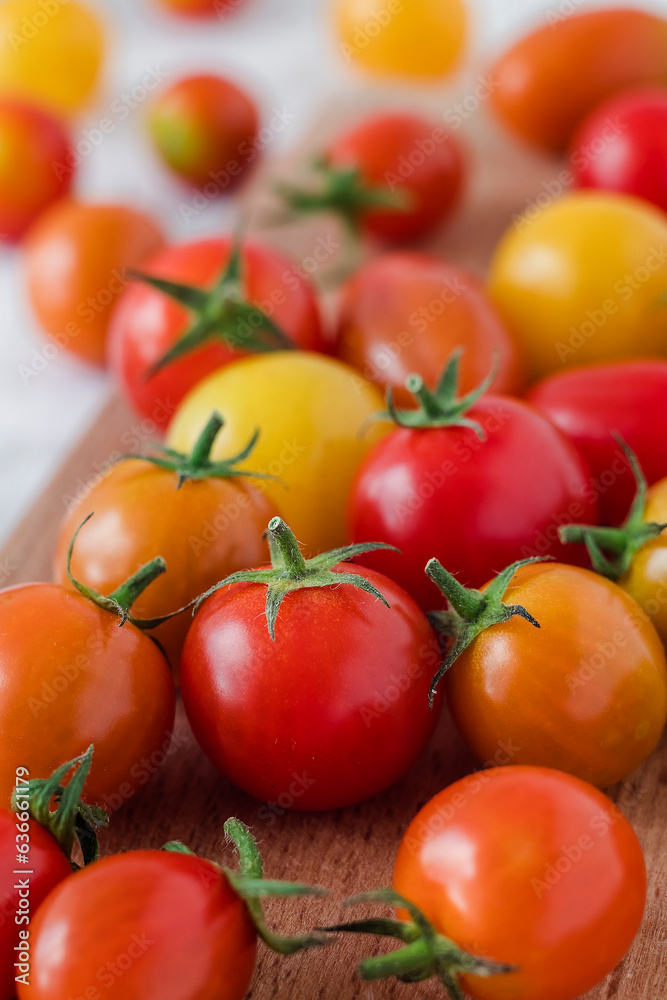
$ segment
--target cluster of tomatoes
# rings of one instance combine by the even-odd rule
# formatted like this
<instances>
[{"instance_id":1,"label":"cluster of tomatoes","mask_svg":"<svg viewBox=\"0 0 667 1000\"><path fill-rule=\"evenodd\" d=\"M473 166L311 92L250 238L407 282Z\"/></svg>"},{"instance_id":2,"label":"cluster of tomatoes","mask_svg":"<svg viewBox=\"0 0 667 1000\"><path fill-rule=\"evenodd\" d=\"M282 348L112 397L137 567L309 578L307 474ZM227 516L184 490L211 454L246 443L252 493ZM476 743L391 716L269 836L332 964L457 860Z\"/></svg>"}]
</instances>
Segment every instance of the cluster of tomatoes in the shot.
<instances>
[{"instance_id":1,"label":"cluster of tomatoes","mask_svg":"<svg viewBox=\"0 0 667 1000\"><path fill-rule=\"evenodd\" d=\"M241 1000L253 974L257 937L286 956L348 931L393 937L402 947L360 965L362 978L439 979L454 1000L572 1000L608 974L628 950L643 917L647 880L641 847L629 823L601 790L629 776L655 749L667 719L667 442L663 429L667 405L667 21L634 9L569 15L520 41L492 67L495 115L525 141L569 159L496 247L488 282L433 254L403 246L437 233L460 200L470 155L450 132L418 114L386 112L362 120L323 149L307 180L276 192L289 215L334 212L376 251L341 287L333 331L303 268L260 241L236 236L166 246L155 222L121 206L89 205L62 198L73 175L52 170L67 155L64 127L26 99L47 99L62 112L78 107L93 85L101 54L100 28L74 0L59 10L41 26L28 58L0 53L0 94L0 132L15 136L24 174L0 200L0 226L24 242L30 297L47 335L92 363L106 363L132 406L166 432L165 447L125 456L68 512L54 557L54 580L0 591L0 794L16 811L1 811L0 1000L122 999ZM316 894L309 886L266 880L254 840L238 819L226 827L240 854L240 872L223 870L177 843L98 860L96 832L110 811L146 784L145 761L170 745L178 685L193 734L219 771L260 801L286 794L301 775L294 809L331 810L367 800L406 776L431 740L445 701L459 731L484 767L436 795L409 825L397 857L393 886L358 898L397 907L397 919L360 920L289 939L267 928L260 898ZM253 101L227 80L196 76L157 94L149 118L157 149L187 182L227 189L240 181L256 157L259 120ZM449 72L466 35L461 3L338 0L336 7L343 52L368 68L429 77ZM50 0L11 0L0 7L0 30L26 31ZM178 13L232 15L239 2L163 0ZM53 88L43 72L66 59L78 69Z\"/></svg>"}]
</instances>

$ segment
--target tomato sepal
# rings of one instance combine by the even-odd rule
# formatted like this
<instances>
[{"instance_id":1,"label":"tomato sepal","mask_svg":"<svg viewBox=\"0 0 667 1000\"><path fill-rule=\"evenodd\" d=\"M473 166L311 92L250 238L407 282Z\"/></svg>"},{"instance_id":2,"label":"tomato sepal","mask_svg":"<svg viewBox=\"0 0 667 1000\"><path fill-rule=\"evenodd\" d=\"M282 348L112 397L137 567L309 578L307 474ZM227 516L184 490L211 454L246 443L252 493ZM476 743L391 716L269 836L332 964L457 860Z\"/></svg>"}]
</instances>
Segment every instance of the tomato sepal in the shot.
<instances>
[{"instance_id":1,"label":"tomato sepal","mask_svg":"<svg viewBox=\"0 0 667 1000\"><path fill-rule=\"evenodd\" d=\"M539 556L516 561L504 569L488 586L484 592L471 588L466 588L434 558L427 563L425 572L446 598L450 606L447 610L432 612L427 615L436 632L444 639L453 640L443 662L434 677L429 694L429 704L432 708L438 683L465 649L484 631L491 626L509 621L514 616L522 617L536 628L540 628L539 622L521 605L506 605L501 600L515 572L523 566L546 561L551 558Z\"/></svg>"},{"instance_id":2,"label":"tomato sepal","mask_svg":"<svg viewBox=\"0 0 667 1000\"><path fill-rule=\"evenodd\" d=\"M392 889L383 889L367 892L350 898L342 905L349 906L369 902L377 902L407 910L411 917L409 921L378 918L349 922L322 929L329 932L365 933L394 938L402 942L404 946L391 953L364 959L357 969L362 980L371 981L392 977L407 983L424 981L435 976L444 986L452 1000L465 1000L457 977L462 974L472 974L486 977L505 974L516 971L516 967L479 957L466 952L449 939L437 932L431 923L416 905Z\"/></svg>"},{"instance_id":3,"label":"tomato sepal","mask_svg":"<svg viewBox=\"0 0 667 1000\"><path fill-rule=\"evenodd\" d=\"M604 527L578 524L564 525L559 528L559 540L566 544L582 544L586 546L594 571L615 582L627 572L636 553L649 541L659 536L667 525L643 520L646 505L647 481L635 452L618 434L612 434L627 458L635 481L636 489L630 509L623 523L617 527Z\"/></svg>"},{"instance_id":4,"label":"tomato sepal","mask_svg":"<svg viewBox=\"0 0 667 1000\"><path fill-rule=\"evenodd\" d=\"M92 743L85 753L61 765L47 779L31 779L25 789L14 789L11 802L12 809L16 812L28 812L37 822L51 833L69 860L74 872L81 867L71 857L75 842L79 844L83 859L83 867L97 860L99 853L97 830L108 826L108 814L100 808L82 801L83 790L92 762L94 747ZM69 771L74 771L70 780L64 787L61 783ZM25 800L29 801L27 810L20 804ZM57 807L51 810L51 803L54 799Z\"/></svg>"},{"instance_id":5,"label":"tomato sepal","mask_svg":"<svg viewBox=\"0 0 667 1000\"><path fill-rule=\"evenodd\" d=\"M265 610L270 638L275 641L275 626L279 609L284 598L293 591L309 588L323 588L348 584L365 591L389 607L389 603L381 592L365 577L357 574L334 572L334 567L359 555L381 549L399 552L396 548L385 543L362 543L335 549L306 560L292 531L280 517L273 517L269 523L267 533L272 564L271 568L236 572L222 580L199 597L194 604L193 614L197 611L202 602L223 587L242 582L266 584L267 590Z\"/></svg>"}]
</instances>

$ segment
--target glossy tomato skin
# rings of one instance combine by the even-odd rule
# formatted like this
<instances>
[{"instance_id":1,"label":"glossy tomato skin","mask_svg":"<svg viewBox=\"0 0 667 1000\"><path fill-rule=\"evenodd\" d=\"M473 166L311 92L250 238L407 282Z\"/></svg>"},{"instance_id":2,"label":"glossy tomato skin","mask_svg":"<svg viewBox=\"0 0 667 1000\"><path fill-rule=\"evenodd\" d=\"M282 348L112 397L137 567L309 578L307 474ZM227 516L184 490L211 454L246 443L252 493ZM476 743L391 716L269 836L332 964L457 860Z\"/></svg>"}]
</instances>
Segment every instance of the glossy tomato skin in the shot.
<instances>
[{"instance_id":1,"label":"glossy tomato skin","mask_svg":"<svg viewBox=\"0 0 667 1000\"><path fill-rule=\"evenodd\" d=\"M570 144L570 161L573 165L576 182L579 187L613 191L643 198L667 212L667 87L632 88L613 96L592 111L579 127Z\"/></svg>"},{"instance_id":2,"label":"glossy tomato skin","mask_svg":"<svg viewBox=\"0 0 667 1000\"><path fill-rule=\"evenodd\" d=\"M635 484L627 459L611 433L618 433L636 454L650 485L667 475L667 441L662 431L667 415L667 363L657 358L586 366L551 375L533 387L526 398L571 440L588 465L599 500L600 524L618 525L627 516L635 491Z\"/></svg>"},{"instance_id":3,"label":"glossy tomato skin","mask_svg":"<svg viewBox=\"0 0 667 1000\"><path fill-rule=\"evenodd\" d=\"M193 856L162 851L133 851L103 859L77 873L50 896L38 914L32 928L32 972L30 986L19 985L19 1000L55 1000L62 997L85 996L86 989L95 988L112 1000L242 1000L250 984L255 963L256 935L244 904L231 887L225 875L211 863Z\"/></svg>"},{"instance_id":4,"label":"glossy tomato skin","mask_svg":"<svg viewBox=\"0 0 667 1000\"><path fill-rule=\"evenodd\" d=\"M427 561L434 556L465 585L479 587L508 564L523 557L546 555L567 560L586 557L558 541L558 527L560 523L597 522L597 503L589 488L589 473L573 446L543 417L526 404L508 397L486 396L467 414L483 428L487 439L482 442L471 428L453 427L416 430L398 428L373 448L358 472L349 500L348 517L352 542L382 540L399 548L402 554L375 552L359 557L362 562L396 579L428 611L440 605L438 591L423 572Z\"/></svg>"},{"instance_id":5,"label":"glossy tomato skin","mask_svg":"<svg viewBox=\"0 0 667 1000\"><path fill-rule=\"evenodd\" d=\"M384 113L366 119L338 138L326 151L325 158L331 167L341 169L356 168L362 181L370 187L391 191L405 199L405 206L398 209L370 209L363 212L360 223L366 233L378 240L402 242L424 237L438 229L456 204L463 184L463 154L457 139L436 123L416 115L405 113Z\"/></svg>"},{"instance_id":6,"label":"glossy tomato skin","mask_svg":"<svg viewBox=\"0 0 667 1000\"><path fill-rule=\"evenodd\" d=\"M72 873L70 863L52 834L34 820L20 821L16 814L7 809L0 809L0 1000L13 1000L16 994L15 976L20 973L15 967L15 962L19 962L19 954L15 948L26 939L20 936L20 930L25 934L30 928L24 918L19 925L15 919L20 912L19 879L29 882L29 911L32 917L50 892ZM22 866L17 863L17 843L29 843L29 864ZM14 873L20 866L30 871L30 876L22 876Z\"/></svg>"},{"instance_id":7,"label":"glossy tomato skin","mask_svg":"<svg viewBox=\"0 0 667 1000\"><path fill-rule=\"evenodd\" d=\"M67 586L67 551L71 538L86 514L93 509L96 515L80 530L72 559L73 576L102 594L110 594L143 565L160 553L167 563L167 572L155 580L135 602L133 615L142 618L160 617L186 605L232 572L257 566L268 559L268 547L262 536L270 519L278 512L262 490L252 487L244 478L213 478L187 482L177 489L177 474L142 461L131 460L117 464L93 491L70 511L61 528L55 558L55 580ZM162 645L173 669L178 668L184 638L193 619L189 609L152 631Z\"/></svg>"},{"instance_id":8,"label":"glossy tomato skin","mask_svg":"<svg viewBox=\"0 0 667 1000\"><path fill-rule=\"evenodd\" d=\"M463 347L460 371L460 393L464 394L476 388L490 372L497 354L499 368L493 391L513 394L521 385L521 363L511 336L478 279L464 269L429 255L405 251L384 254L363 265L344 287L339 311L335 352L340 358L361 370L365 377L382 386L392 385L396 404L410 407L412 398L405 388L406 377L415 372L432 388L436 385L453 351Z\"/></svg>"},{"instance_id":9,"label":"glossy tomato skin","mask_svg":"<svg viewBox=\"0 0 667 1000\"><path fill-rule=\"evenodd\" d=\"M428 707L428 692L434 666L438 664L438 643L424 615L399 585L375 572L339 563L337 571L365 575L388 600L390 609L375 597L349 585L298 590L284 597L275 627L275 642L270 639L265 612L266 586L242 583L216 592L201 608L186 639L181 666L181 684L184 706L197 740L216 767L246 792L283 808L311 811L331 809L362 801L384 790L406 774L428 744L440 715L440 703L431 712Z\"/></svg>"},{"instance_id":10,"label":"glossy tomato skin","mask_svg":"<svg viewBox=\"0 0 667 1000\"><path fill-rule=\"evenodd\" d=\"M30 300L42 328L57 343L89 363L102 366L105 361L107 328L113 304L129 282L125 271L138 266L163 246L162 233L154 221L142 213L123 205L81 203L68 199L60 202L41 217L32 229L26 242L25 262Z\"/></svg>"},{"instance_id":11,"label":"glossy tomato skin","mask_svg":"<svg viewBox=\"0 0 667 1000\"><path fill-rule=\"evenodd\" d=\"M504 603L523 605L540 623L539 631L519 616L486 630L466 649L445 676L447 694L452 714L463 736L480 760L491 760L500 740L512 740L514 762L559 768L603 788L626 777L647 758L657 743L667 718L667 673L664 650L648 617L630 596L615 584L587 570L558 563L546 563L520 568L505 594Z\"/></svg>"},{"instance_id":12,"label":"glossy tomato skin","mask_svg":"<svg viewBox=\"0 0 667 1000\"><path fill-rule=\"evenodd\" d=\"M162 92L154 102L149 115L149 126L156 149L168 166L180 176L201 187L209 182L218 183L221 192L233 188L257 156L258 111L254 103L245 92L229 80L209 74L182 78Z\"/></svg>"},{"instance_id":13,"label":"glossy tomato skin","mask_svg":"<svg viewBox=\"0 0 667 1000\"><path fill-rule=\"evenodd\" d=\"M0 140L2 151L0 159L0 234L3 240L18 240L41 213L56 200L65 195L71 184L72 175L69 169L59 176L52 164L66 161L69 140L68 135L60 121L40 108L22 100L3 98L0 102Z\"/></svg>"},{"instance_id":14,"label":"glossy tomato skin","mask_svg":"<svg viewBox=\"0 0 667 1000\"><path fill-rule=\"evenodd\" d=\"M411 0L409 5L394 4L389 6L385 0L337 0L334 9L343 56L347 62L353 63L375 75L386 76L402 76L419 80L433 80L449 74L459 62L466 42L468 27L466 8L462 0Z\"/></svg>"},{"instance_id":15,"label":"glossy tomato skin","mask_svg":"<svg viewBox=\"0 0 667 1000\"><path fill-rule=\"evenodd\" d=\"M500 57L490 71L495 84L491 97L492 106L505 125L518 136L536 146L555 152L563 149L577 126L594 107L615 92L636 84L667 83L667 20L636 9L618 9L562 15L522 39ZM573 67L586 66L585 72L573 72Z\"/></svg>"},{"instance_id":16,"label":"glossy tomato skin","mask_svg":"<svg viewBox=\"0 0 667 1000\"><path fill-rule=\"evenodd\" d=\"M667 535L664 531L658 537L647 542L634 556L628 570L618 581L619 585L628 591L650 617L664 645L667 646ZM664 478L649 490L643 520L650 523L667 524L667 478Z\"/></svg>"},{"instance_id":17,"label":"glossy tomato skin","mask_svg":"<svg viewBox=\"0 0 667 1000\"><path fill-rule=\"evenodd\" d=\"M667 350L667 308L660 303L667 281L667 258L661 248L667 245L667 215L640 199L597 191L579 191L559 199L532 218L525 216L501 239L491 264L490 293L524 353L529 372L535 379L562 368L596 362L664 354Z\"/></svg>"},{"instance_id":18,"label":"glossy tomato skin","mask_svg":"<svg viewBox=\"0 0 667 1000\"><path fill-rule=\"evenodd\" d=\"M629 822L605 795L574 777L547 768L521 766L496 768L467 776L440 792L416 815L403 838L394 869L395 889L415 903L441 932L472 953L517 966L519 971L496 977L464 976L460 982L466 993L477 1000L574 1000L605 977L625 955L641 923L646 899L646 871L641 847Z\"/></svg>"},{"instance_id":19,"label":"glossy tomato skin","mask_svg":"<svg viewBox=\"0 0 667 1000\"><path fill-rule=\"evenodd\" d=\"M138 281L124 291L112 316L109 329L109 364L122 389L137 410L161 426L166 425L184 396L210 373L242 355L219 340L205 345L148 377L149 370L186 331L190 320L187 310L164 294ZM266 312L298 348L320 351L326 348L321 319L314 291L291 262L268 248L245 241L242 252L242 267L248 300ZM166 279L211 289L221 275L229 259L232 240L226 237L169 247L148 261L143 268L147 273Z\"/></svg>"},{"instance_id":20,"label":"glossy tomato skin","mask_svg":"<svg viewBox=\"0 0 667 1000\"><path fill-rule=\"evenodd\" d=\"M169 744L175 709L174 687L166 661L152 640L129 622L119 629L118 618L82 597L54 584L29 584L0 591L0 685L4 693L0 709L0 798L9 796L15 783L16 766L27 767L31 775L51 774L64 760L72 759L94 743L95 757L86 785L86 800L114 809L137 792L146 780L140 761Z\"/></svg>"},{"instance_id":21,"label":"glossy tomato skin","mask_svg":"<svg viewBox=\"0 0 667 1000\"><path fill-rule=\"evenodd\" d=\"M339 361L316 353L288 351L247 357L212 374L190 393L175 415L168 432L167 445L180 451L191 451L214 410L220 412L226 422L212 449L213 460L240 452L258 427L261 433L251 456L253 470L279 477L276 481L266 481L266 495L272 500L309 554L327 551L346 544L345 507L355 473L373 444L388 432L388 426L370 419L385 407L380 391L353 369Z\"/></svg>"},{"instance_id":22,"label":"glossy tomato skin","mask_svg":"<svg viewBox=\"0 0 667 1000\"><path fill-rule=\"evenodd\" d=\"M0 35L5 41L0 52L0 93L30 100L57 114L71 115L79 111L89 98L96 84L103 58L105 45L103 28L95 12L86 4L73 0L50 7L41 0L6 0L0 7Z\"/></svg>"}]
</instances>

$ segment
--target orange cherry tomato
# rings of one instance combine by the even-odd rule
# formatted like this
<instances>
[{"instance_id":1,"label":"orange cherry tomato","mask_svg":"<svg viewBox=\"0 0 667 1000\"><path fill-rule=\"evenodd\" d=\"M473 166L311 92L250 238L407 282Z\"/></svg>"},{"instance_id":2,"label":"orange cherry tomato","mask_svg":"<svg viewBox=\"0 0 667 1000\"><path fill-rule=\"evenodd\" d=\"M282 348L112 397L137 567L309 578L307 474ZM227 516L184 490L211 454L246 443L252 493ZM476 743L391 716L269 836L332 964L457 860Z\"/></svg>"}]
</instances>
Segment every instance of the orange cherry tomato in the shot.
<instances>
[{"instance_id":1,"label":"orange cherry tomato","mask_svg":"<svg viewBox=\"0 0 667 1000\"><path fill-rule=\"evenodd\" d=\"M550 22L522 39L498 59L490 73L495 85L490 101L496 113L509 129L532 144L547 150L557 151L563 148L582 119L594 106L613 93L631 85L647 83L667 83L667 19L636 9L609 9L575 14L552 12Z\"/></svg>"},{"instance_id":2,"label":"orange cherry tomato","mask_svg":"<svg viewBox=\"0 0 667 1000\"><path fill-rule=\"evenodd\" d=\"M412 406L413 398L405 388L406 378L413 373L420 374L429 387L435 387L453 350L463 348L460 370L460 393L464 395L482 383L497 360L498 372L492 389L498 393L515 393L521 385L521 363L511 336L479 280L464 269L429 255L411 252L393 252L377 257L359 269L344 288L339 312L336 351L340 358L362 371L366 378L383 386L392 385L398 406Z\"/></svg>"},{"instance_id":3,"label":"orange cherry tomato","mask_svg":"<svg viewBox=\"0 0 667 1000\"><path fill-rule=\"evenodd\" d=\"M68 200L56 205L40 219L29 235L26 244L26 266L30 299L38 319L48 336L59 345L95 365L104 365L106 333L112 306L127 284L126 269L138 266L146 257L163 248L163 234L149 217L123 205L86 204Z\"/></svg>"},{"instance_id":4,"label":"orange cherry tomato","mask_svg":"<svg viewBox=\"0 0 667 1000\"><path fill-rule=\"evenodd\" d=\"M16 99L4 98L0 100L0 240L15 240L21 237L34 220L53 202L65 194L70 186L72 175L69 171L59 175L54 169L54 163L65 162L68 150L68 135L58 120L38 107Z\"/></svg>"},{"instance_id":5,"label":"orange cherry tomato","mask_svg":"<svg viewBox=\"0 0 667 1000\"><path fill-rule=\"evenodd\" d=\"M651 619L663 643L667 646L667 532L663 531L659 536L645 543L635 554L627 571L618 581L619 585L630 593ZM648 523L667 524L667 477L658 482L649 490L642 520Z\"/></svg>"},{"instance_id":6,"label":"orange cherry tomato","mask_svg":"<svg viewBox=\"0 0 667 1000\"><path fill-rule=\"evenodd\" d=\"M393 882L397 892L417 906L438 931L469 953L516 967L516 971L491 976L463 975L459 983L466 994L478 1000L574 1000L605 977L625 955L641 923L646 897L646 872L641 847L632 828L618 808L601 792L574 777L545 767L498 767L464 777L439 793L424 806L407 829L396 859Z\"/></svg>"},{"instance_id":7,"label":"orange cherry tomato","mask_svg":"<svg viewBox=\"0 0 667 1000\"><path fill-rule=\"evenodd\" d=\"M493 760L500 744L511 747L512 762L560 768L603 788L623 779L642 763L656 746L667 717L667 668L664 649L649 618L623 589L588 570L559 563L525 565L515 573L502 601L506 605L521 605L539 622L539 630L519 616L485 630L465 649L445 675L447 695L452 713L461 733L481 761Z\"/></svg>"}]
</instances>

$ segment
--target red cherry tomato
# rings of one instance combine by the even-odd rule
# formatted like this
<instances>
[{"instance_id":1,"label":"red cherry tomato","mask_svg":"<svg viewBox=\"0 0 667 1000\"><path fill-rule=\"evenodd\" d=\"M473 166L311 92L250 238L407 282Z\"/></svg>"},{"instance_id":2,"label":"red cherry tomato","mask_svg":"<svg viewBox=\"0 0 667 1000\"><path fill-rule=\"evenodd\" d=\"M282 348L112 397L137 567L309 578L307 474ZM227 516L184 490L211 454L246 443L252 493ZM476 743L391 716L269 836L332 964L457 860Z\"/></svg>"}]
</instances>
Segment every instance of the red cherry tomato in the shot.
<instances>
[{"instance_id":1,"label":"red cherry tomato","mask_svg":"<svg viewBox=\"0 0 667 1000\"><path fill-rule=\"evenodd\" d=\"M485 439L469 426L399 427L371 448L352 486L348 513L351 538L355 543L377 538L398 547L402 554L381 551L362 556L362 562L396 579L425 609L431 610L438 596L423 571L428 560L434 556L465 584L479 587L503 567L520 558L548 554L564 561L579 557L558 540L558 524L575 522L583 510L591 524L597 521L597 502L587 489L590 474L573 446L551 423L530 406L513 398L488 395L477 402L464 416L477 424Z\"/></svg>"},{"instance_id":2,"label":"red cherry tomato","mask_svg":"<svg viewBox=\"0 0 667 1000\"><path fill-rule=\"evenodd\" d=\"M646 873L642 850L633 829L617 807L602 793L575 777L541 767L515 766L491 769L462 778L431 799L409 825L398 853L394 871L394 889L421 909L437 931L468 952L517 967L516 971L484 978L474 975L461 976L461 988L478 1000L574 1000L605 977L625 955L641 923L646 897Z\"/></svg>"},{"instance_id":3,"label":"red cherry tomato","mask_svg":"<svg viewBox=\"0 0 667 1000\"><path fill-rule=\"evenodd\" d=\"M192 325L193 317L186 308L162 292L142 282L135 282L124 291L112 316L109 331L109 363L122 389L138 411L154 420L159 426L166 426L183 397L204 377L244 353L239 347L230 346L222 334L214 335L200 346L150 376L152 368ZM258 244L244 243L241 254L242 286L247 300L269 317L298 348L321 351L326 346L316 297L309 283L289 260ZM170 247L155 256L143 267L147 273L170 281L210 290L219 279L230 259L232 240L226 237ZM254 332L249 320L237 320L232 331L238 343Z\"/></svg>"},{"instance_id":4,"label":"red cherry tomato","mask_svg":"<svg viewBox=\"0 0 667 1000\"><path fill-rule=\"evenodd\" d=\"M331 809L361 801L389 787L410 769L426 746L437 723L439 711L429 711L427 699L432 668L438 661L438 644L425 616L398 584L372 571L335 562L326 583L309 582L285 595L275 625L275 640L270 635L266 617L267 586L260 582L240 582L216 591L200 608L186 639L181 664L181 688L185 710L197 740L215 765L245 791L269 803L265 815L273 807L312 810ZM388 603L350 583L350 579L374 586Z\"/></svg>"},{"instance_id":5,"label":"red cherry tomato","mask_svg":"<svg viewBox=\"0 0 667 1000\"><path fill-rule=\"evenodd\" d=\"M6 809L0 809L0 1000L13 1000L16 994L16 976L25 972L29 974L31 966L30 942L32 917L50 892L72 873L70 862L52 834L34 819L23 819L29 814L21 812L20 816ZM29 844L27 855L30 864L21 865L17 860L17 844ZM14 872L23 867L30 873L24 876ZM25 897L26 882L29 888L29 897ZM15 968L15 963L26 968ZM23 901L20 895L23 883Z\"/></svg>"},{"instance_id":6,"label":"red cherry tomato","mask_svg":"<svg viewBox=\"0 0 667 1000\"><path fill-rule=\"evenodd\" d=\"M246 0L156 0L170 12L181 16L197 18L204 17L223 19L234 12L246 2Z\"/></svg>"},{"instance_id":7,"label":"red cherry tomato","mask_svg":"<svg viewBox=\"0 0 667 1000\"><path fill-rule=\"evenodd\" d=\"M0 103L0 240L17 240L49 205L67 192L71 184L72 174L69 168L65 168L69 145L68 134L58 120L38 107L17 99L1 98ZM59 172L54 168L58 163L64 168Z\"/></svg>"},{"instance_id":8,"label":"red cherry tomato","mask_svg":"<svg viewBox=\"0 0 667 1000\"><path fill-rule=\"evenodd\" d=\"M149 118L150 131L157 149L164 160L178 175L200 186L209 185L216 194L233 188L257 156L258 113L255 104L240 88L228 80L210 74L183 78L162 92L153 103Z\"/></svg>"},{"instance_id":9,"label":"red cherry tomato","mask_svg":"<svg viewBox=\"0 0 667 1000\"><path fill-rule=\"evenodd\" d=\"M613 96L594 110L582 123L572 138L570 145L570 161L573 165L576 182L579 187L606 190L642 197L667 211L667 88L654 87L629 90Z\"/></svg>"},{"instance_id":10,"label":"red cherry tomato","mask_svg":"<svg viewBox=\"0 0 667 1000\"><path fill-rule=\"evenodd\" d=\"M457 348L463 348L461 363L461 390L467 393L483 381L497 360L498 370L494 383L494 391L513 393L521 383L521 366L517 351L509 333L479 280L468 271L432 256L410 252L392 252L378 257L361 267L344 288L338 321L336 352L339 357L361 370L366 378L382 385L392 385L399 404L410 405L410 396L405 387L406 378L413 373L420 374L428 386L434 386L452 352Z\"/></svg>"},{"instance_id":11,"label":"red cherry tomato","mask_svg":"<svg viewBox=\"0 0 667 1000\"><path fill-rule=\"evenodd\" d=\"M650 486L667 475L667 439L664 428L667 417L667 362L659 360L639 360L588 366L551 375L532 388L527 397L529 402L539 410L572 441L586 462L592 474L589 491L598 497L601 524L619 525L627 514L634 495L635 485L628 461L612 433L617 432L636 454Z\"/></svg>"}]
</instances>

